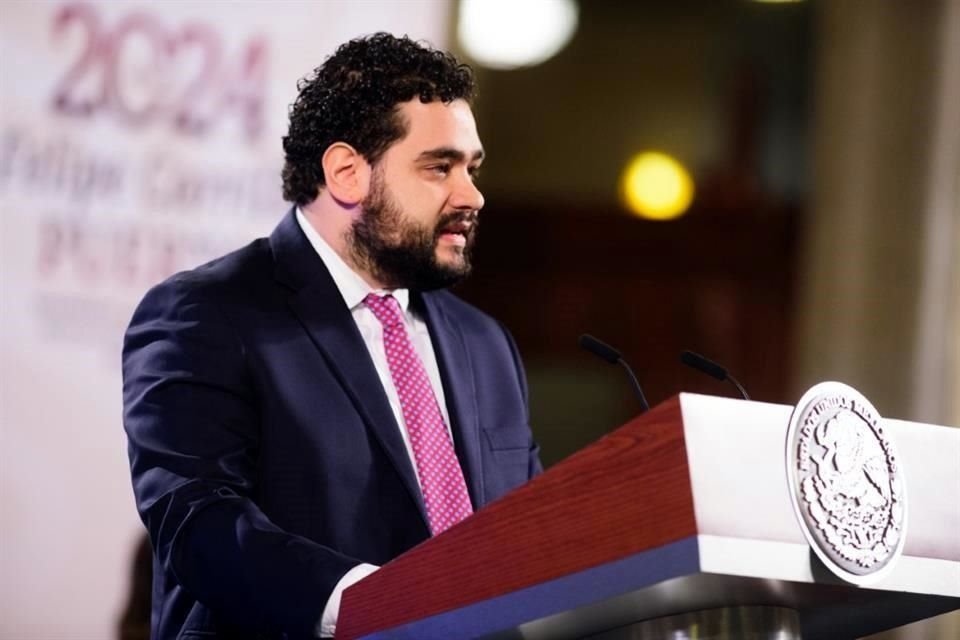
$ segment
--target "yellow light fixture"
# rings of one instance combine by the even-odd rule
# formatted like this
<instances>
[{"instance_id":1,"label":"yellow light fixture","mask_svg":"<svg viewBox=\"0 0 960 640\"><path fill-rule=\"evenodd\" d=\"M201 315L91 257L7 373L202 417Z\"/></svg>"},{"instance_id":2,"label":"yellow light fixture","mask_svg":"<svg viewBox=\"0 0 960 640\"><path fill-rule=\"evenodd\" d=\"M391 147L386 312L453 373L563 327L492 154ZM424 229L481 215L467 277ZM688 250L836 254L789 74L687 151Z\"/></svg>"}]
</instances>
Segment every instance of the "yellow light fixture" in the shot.
<instances>
[{"instance_id":1,"label":"yellow light fixture","mask_svg":"<svg viewBox=\"0 0 960 640\"><path fill-rule=\"evenodd\" d=\"M689 173L681 163L665 153L653 151L638 153L628 164L621 177L620 192L624 203L632 213L643 218L655 220L671 220L684 214L692 202L694 191L694 183Z\"/></svg>"}]
</instances>

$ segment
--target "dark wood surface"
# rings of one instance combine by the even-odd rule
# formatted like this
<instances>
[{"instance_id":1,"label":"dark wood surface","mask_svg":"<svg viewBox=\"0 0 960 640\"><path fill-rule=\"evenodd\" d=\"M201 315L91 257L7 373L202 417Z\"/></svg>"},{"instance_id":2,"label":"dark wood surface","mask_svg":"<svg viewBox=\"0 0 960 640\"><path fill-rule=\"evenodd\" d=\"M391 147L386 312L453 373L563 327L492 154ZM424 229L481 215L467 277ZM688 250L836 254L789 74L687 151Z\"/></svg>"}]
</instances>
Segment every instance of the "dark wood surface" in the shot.
<instances>
[{"instance_id":1,"label":"dark wood surface","mask_svg":"<svg viewBox=\"0 0 960 640\"><path fill-rule=\"evenodd\" d=\"M355 638L501 595L616 560L693 535L696 531L679 400L677 396L551 468L548 472L493 503L455 527L408 552L344 593L336 638Z\"/></svg>"}]
</instances>

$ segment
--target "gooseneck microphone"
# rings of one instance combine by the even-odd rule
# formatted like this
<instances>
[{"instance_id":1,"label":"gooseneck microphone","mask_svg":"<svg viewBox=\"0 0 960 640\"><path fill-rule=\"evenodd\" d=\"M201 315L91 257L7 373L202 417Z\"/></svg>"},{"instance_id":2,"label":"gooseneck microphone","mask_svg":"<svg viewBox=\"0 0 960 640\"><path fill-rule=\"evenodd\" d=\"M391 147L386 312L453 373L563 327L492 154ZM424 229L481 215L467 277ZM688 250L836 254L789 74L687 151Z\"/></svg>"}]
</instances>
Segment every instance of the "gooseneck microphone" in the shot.
<instances>
[{"instance_id":1,"label":"gooseneck microphone","mask_svg":"<svg viewBox=\"0 0 960 640\"><path fill-rule=\"evenodd\" d=\"M745 400L750 400L750 397L742 386L725 368L703 356L697 353L685 349L681 354L680 359L682 363L710 376L720 381L728 380L734 385Z\"/></svg>"},{"instance_id":2,"label":"gooseneck microphone","mask_svg":"<svg viewBox=\"0 0 960 640\"><path fill-rule=\"evenodd\" d=\"M600 358L612 364L620 364L625 368L629 375L640 403L642 412L649 411L649 405L645 397L641 387L632 369L619 352L610 346L594 337L587 334L582 334L579 338L578 342L579 346Z\"/></svg>"}]
</instances>

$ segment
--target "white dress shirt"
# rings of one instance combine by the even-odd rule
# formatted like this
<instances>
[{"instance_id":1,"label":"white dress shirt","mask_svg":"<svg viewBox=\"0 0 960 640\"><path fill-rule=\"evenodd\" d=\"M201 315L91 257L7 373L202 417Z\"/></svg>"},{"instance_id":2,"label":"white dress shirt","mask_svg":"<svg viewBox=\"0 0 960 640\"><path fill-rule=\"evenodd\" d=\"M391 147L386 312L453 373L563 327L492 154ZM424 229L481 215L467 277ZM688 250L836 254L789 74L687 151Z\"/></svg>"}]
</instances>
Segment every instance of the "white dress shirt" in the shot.
<instances>
[{"instance_id":1,"label":"white dress shirt","mask_svg":"<svg viewBox=\"0 0 960 640\"><path fill-rule=\"evenodd\" d=\"M358 273L352 270L308 222L301 210L297 208L297 221L310 243L323 261L352 315L372 359L392 410L412 466L416 470L415 457L403 416L399 398L390 372L383 341L383 331L381 323L363 301L368 294L391 295L397 300L403 312L405 328L425 369L448 431L452 435L439 369L426 322L409 307L410 294L408 289L385 290L371 288ZM317 629L319 637L333 637L342 593L348 587L374 572L378 567L367 564L360 564L348 571L336 585L327 602Z\"/></svg>"}]
</instances>

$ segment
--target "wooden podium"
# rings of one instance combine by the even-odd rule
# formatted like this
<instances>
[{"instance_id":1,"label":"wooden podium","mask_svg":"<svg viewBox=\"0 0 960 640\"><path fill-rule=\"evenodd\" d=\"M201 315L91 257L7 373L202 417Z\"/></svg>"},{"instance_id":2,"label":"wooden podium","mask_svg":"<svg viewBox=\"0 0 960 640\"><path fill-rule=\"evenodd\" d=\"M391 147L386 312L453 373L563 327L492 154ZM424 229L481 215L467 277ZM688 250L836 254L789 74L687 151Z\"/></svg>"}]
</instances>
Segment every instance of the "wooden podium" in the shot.
<instances>
[{"instance_id":1,"label":"wooden podium","mask_svg":"<svg viewBox=\"0 0 960 640\"><path fill-rule=\"evenodd\" d=\"M785 438L792 407L681 393L565 460L436 538L418 546L344 592L336 638L473 639L653 638L637 629L637 623L695 612L752 610L791 611L805 640L859 637L960 608L960 429L884 419L884 427L896 443L907 486L907 529L903 554L883 580L867 587L851 586L830 574L810 549L792 509L785 467Z\"/></svg>"}]
</instances>

